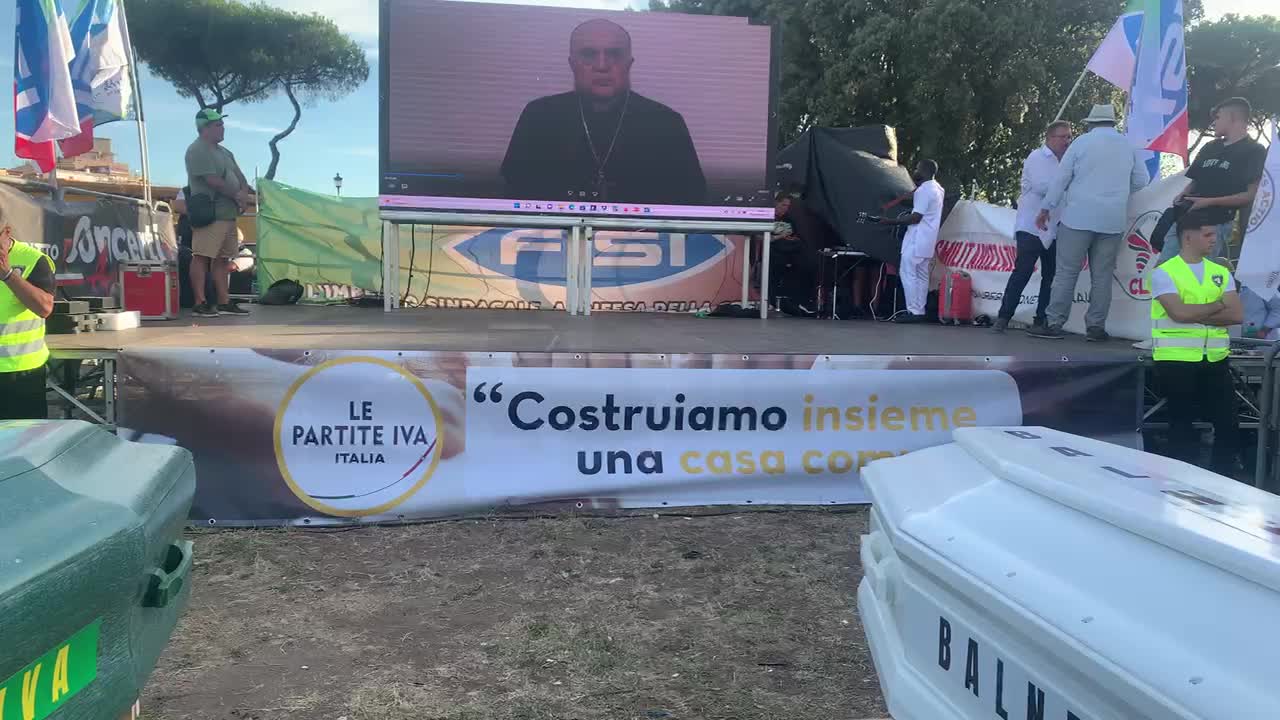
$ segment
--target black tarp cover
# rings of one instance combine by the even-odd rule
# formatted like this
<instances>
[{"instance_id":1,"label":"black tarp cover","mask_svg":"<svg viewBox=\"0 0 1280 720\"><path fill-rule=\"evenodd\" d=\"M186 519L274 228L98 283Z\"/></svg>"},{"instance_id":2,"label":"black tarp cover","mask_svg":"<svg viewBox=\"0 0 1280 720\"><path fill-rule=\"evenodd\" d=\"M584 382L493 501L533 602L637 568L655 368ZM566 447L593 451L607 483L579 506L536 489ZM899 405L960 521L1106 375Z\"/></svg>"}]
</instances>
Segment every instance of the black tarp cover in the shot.
<instances>
[{"instance_id":1,"label":"black tarp cover","mask_svg":"<svg viewBox=\"0 0 1280 720\"><path fill-rule=\"evenodd\" d=\"M910 198L888 210L884 206L916 189L909 172L897 164L896 134L887 125L851 128L813 128L779 153L777 178L782 189L799 189L807 209L830 226L838 236L840 243L884 261L897 264L900 253L900 236L893 227L857 223L858 213L895 216L911 207Z\"/></svg>"}]
</instances>

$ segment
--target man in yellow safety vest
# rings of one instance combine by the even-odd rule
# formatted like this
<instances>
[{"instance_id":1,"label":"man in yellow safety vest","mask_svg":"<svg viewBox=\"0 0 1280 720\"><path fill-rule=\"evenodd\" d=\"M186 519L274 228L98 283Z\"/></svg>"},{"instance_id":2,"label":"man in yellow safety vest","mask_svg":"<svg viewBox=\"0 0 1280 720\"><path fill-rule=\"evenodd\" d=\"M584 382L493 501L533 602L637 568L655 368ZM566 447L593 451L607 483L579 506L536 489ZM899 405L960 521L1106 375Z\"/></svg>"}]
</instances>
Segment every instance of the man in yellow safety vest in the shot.
<instances>
[{"instance_id":1,"label":"man in yellow safety vest","mask_svg":"<svg viewBox=\"0 0 1280 720\"><path fill-rule=\"evenodd\" d=\"M49 355L45 342L45 319L53 311L55 275L53 261L36 247L15 240L11 225L0 226L0 419L45 419L48 413L45 389L46 365Z\"/></svg>"},{"instance_id":2,"label":"man in yellow safety vest","mask_svg":"<svg viewBox=\"0 0 1280 720\"><path fill-rule=\"evenodd\" d=\"M1224 261L1207 260L1217 239L1215 219L1195 210L1182 218L1178 226L1181 244L1180 254L1157 266L1150 279L1153 352L1157 380L1166 399L1170 427L1168 455L1199 465L1200 445L1192 423L1199 417L1211 422L1215 433L1209 469L1230 476L1235 472L1238 450L1238 427L1235 414L1235 396L1228 364L1230 342L1227 327L1242 323L1242 305L1236 283Z\"/></svg>"}]
</instances>

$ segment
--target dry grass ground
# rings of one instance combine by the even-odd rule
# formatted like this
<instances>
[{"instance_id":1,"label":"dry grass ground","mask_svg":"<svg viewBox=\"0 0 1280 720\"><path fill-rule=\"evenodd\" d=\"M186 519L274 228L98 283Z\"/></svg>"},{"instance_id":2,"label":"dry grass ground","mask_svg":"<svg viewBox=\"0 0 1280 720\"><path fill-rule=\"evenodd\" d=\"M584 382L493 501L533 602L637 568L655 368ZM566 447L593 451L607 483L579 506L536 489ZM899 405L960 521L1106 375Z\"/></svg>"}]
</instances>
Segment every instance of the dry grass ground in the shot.
<instances>
[{"instance_id":1,"label":"dry grass ground","mask_svg":"<svg viewBox=\"0 0 1280 720\"><path fill-rule=\"evenodd\" d=\"M855 607L858 535L866 531L867 512L792 511L682 516L471 521L335 532L285 531L196 532L197 578L191 605L150 683L143 705L145 717L157 720L244 720L286 718L366 720L672 720L860 719L886 714Z\"/></svg>"}]
</instances>

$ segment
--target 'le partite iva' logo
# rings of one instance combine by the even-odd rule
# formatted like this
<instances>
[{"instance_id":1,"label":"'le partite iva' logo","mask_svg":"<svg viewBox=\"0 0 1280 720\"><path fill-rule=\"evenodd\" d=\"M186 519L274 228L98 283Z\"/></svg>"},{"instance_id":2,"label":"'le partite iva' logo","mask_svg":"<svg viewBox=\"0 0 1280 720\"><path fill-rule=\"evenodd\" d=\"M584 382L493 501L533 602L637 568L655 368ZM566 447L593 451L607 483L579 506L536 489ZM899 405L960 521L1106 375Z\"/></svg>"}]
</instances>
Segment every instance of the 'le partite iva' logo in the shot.
<instances>
[{"instance_id":1,"label":"'le partite iva' logo","mask_svg":"<svg viewBox=\"0 0 1280 720\"><path fill-rule=\"evenodd\" d=\"M288 390L275 418L275 446L277 463L283 479L298 498L314 509L332 516L359 517L387 513L420 491L432 476L443 452L445 422L435 401L422 382L399 365L374 357L347 357L324 363L303 374Z\"/></svg>"}]
</instances>

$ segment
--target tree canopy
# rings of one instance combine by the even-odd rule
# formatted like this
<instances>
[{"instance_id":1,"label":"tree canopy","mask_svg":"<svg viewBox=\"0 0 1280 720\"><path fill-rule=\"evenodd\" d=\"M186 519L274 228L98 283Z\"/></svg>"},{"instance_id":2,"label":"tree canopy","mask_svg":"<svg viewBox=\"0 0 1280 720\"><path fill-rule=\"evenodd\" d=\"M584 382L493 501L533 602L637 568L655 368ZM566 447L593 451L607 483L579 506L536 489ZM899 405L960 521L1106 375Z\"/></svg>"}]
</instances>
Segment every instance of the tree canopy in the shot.
<instances>
[{"instance_id":1,"label":"tree canopy","mask_svg":"<svg viewBox=\"0 0 1280 720\"><path fill-rule=\"evenodd\" d=\"M221 110L234 103L259 102L282 92L295 109L290 125L269 141L273 159L266 176L273 179L280 159L278 144L296 129L304 105L319 99L335 99L354 90L368 78L369 66L363 49L339 30L333 21L314 13L299 13L278 9L261 2L247 4L231 0L126 0L131 36L139 58L153 73L173 84L180 96L194 99L201 106Z\"/></svg>"},{"instance_id":2,"label":"tree canopy","mask_svg":"<svg viewBox=\"0 0 1280 720\"><path fill-rule=\"evenodd\" d=\"M1220 20L1201 23L1190 30L1186 39L1190 88L1189 117L1192 129L1204 132L1210 128L1212 109L1227 98L1238 96L1248 98L1255 109L1256 128L1260 133L1266 118L1280 116L1280 19L1273 17L1244 17L1228 15Z\"/></svg>"},{"instance_id":3,"label":"tree canopy","mask_svg":"<svg viewBox=\"0 0 1280 720\"><path fill-rule=\"evenodd\" d=\"M897 128L902 163L910 166L923 157L938 160L944 185L997 200L1013 200L1018 194L1021 163L1030 150L1036 147L1094 50L1122 12L1125 2L1114 0L824 0L651 0L652 10L745 16L781 27L780 143L787 144L810 127L886 124ZM1123 109L1123 96L1104 81L1089 74L1066 111L1066 119L1080 119L1092 103L1112 101ZM1187 22L1195 23L1203 15L1201 0L1186 0Z\"/></svg>"}]
</instances>

